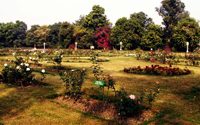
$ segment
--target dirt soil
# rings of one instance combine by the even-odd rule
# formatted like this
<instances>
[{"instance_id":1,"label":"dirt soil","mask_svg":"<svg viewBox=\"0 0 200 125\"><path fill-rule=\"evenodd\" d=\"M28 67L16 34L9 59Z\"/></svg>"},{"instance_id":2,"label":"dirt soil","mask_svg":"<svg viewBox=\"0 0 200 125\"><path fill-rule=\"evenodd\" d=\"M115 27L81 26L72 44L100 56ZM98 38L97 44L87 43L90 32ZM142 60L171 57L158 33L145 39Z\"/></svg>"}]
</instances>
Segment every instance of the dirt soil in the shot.
<instances>
[{"instance_id":1,"label":"dirt soil","mask_svg":"<svg viewBox=\"0 0 200 125\"><path fill-rule=\"evenodd\" d=\"M84 97L82 98L77 99L73 99L69 97L65 96L61 96L54 99L54 100L60 103L65 104L71 107L77 108L84 112L88 112L98 116L100 116L106 119L111 120L115 120L121 123L123 123L129 125L140 124L144 122L144 121L152 118L156 115L150 110L146 110L142 111L142 113L138 116L131 117L127 118L123 118L118 115L118 111L117 107L114 103L99 101L98 103L98 100L90 98L85 99Z\"/></svg>"}]
</instances>

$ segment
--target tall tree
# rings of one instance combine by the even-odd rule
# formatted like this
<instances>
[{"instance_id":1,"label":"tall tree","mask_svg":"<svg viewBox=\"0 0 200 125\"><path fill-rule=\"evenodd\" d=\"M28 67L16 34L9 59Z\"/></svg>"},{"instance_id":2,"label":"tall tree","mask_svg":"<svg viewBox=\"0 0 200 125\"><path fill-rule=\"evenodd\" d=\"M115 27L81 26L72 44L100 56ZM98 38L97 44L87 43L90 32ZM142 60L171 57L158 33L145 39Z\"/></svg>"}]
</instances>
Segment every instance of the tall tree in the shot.
<instances>
[{"instance_id":1,"label":"tall tree","mask_svg":"<svg viewBox=\"0 0 200 125\"><path fill-rule=\"evenodd\" d=\"M95 31L96 29L96 28L109 25L110 23L105 14L104 15L105 10L104 8L99 6L100 5L95 5L92 7L92 11L87 15L86 14L85 21L84 19L82 26L83 24L83 27L88 29L89 30Z\"/></svg>"},{"instance_id":2,"label":"tall tree","mask_svg":"<svg viewBox=\"0 0 200 125\"><path fill-rule=\"evenodd\" d=\"M39 28L41 27L38 25L32 25L30 30L27 31L26 40L25 38L26 44L26 46L33 47L35 43L36 45L38 40L39 39L34 32Z\"/></svg>"},{"instance_id":3,"label":"tall tree","mask_svg":"<svg viewBox=\"0 0 200 125\"><path fill-rule=\"evenodd\" d=\"M78 48L84 49L82 48L89 48L90 45L92 45L92 43L88 42L88 36L89 34L87 30L85 30L87 29L80 26L74 26L74 32L73 36L75 37L75 41L78 42L78 46L77 44Z\"/></svg>"},{"instance_id":4,"label":"tall tree","mask_svg":"<svg viewBox=\"0 0 200 125\"><path fill-rule=\"evenodd\" d=\"M146 30L147 28L150 24L153 24L153 22L152 18L148 17L148 15L143 12L138 12L140 13L134 13L130 15L131 20L132 19L135 19L141 24L142 28L143 26Z\"/></svg>"},{"instance_id":5,"label":"tall tree","mask_svg":"<svg viewBox=\"0 0 200 125\"><path fill-rule=\"evenodd\" d=\"M26 33L27 29L27 25L22 21L17 20L16 23L15 23L12 31L13 35L13 45L20 46L25 46Z\"/></svg>"},{"instance_id":6,"label":"tall tree","mask_svg":"<svg viewBox=\"0 0 200 125\"><path fill-rule=\"evenodd\" d=\"M5 46L12 47L13 47L13 37L14 39L13 33L14 23L12 22L10 22L5 24L3 23L1 24L0 31L1 32L0 35L0 40L1 46L4 46L5 48Z\"/></svg>"},{"instance_id":7,"label":"tall tree","mask_svg":"<svg viewBox=\"0 0 200 125\"><path fill-rule=\"evenodd\" d=\"M58 45L59 43L59 31L62 24L61 22L57 23L56 23L52 25L49 25L50 31L49 30L49 35L47 37L47 41L49 42L49 46L52 47L54 47Z\"/></svg>"},{"instance_id":8,"label":"tall tree","mask_svg":"<svg viewBox=\"0 0 200 125\"><path fill-rule=\"evenodd\" d=\"M160 3L162 4L159 9L157 6L156 10L161 17L163 18L163 22L161 23L165 26L164 29L164 35L165 41L170 43L172 38L172 36L174 32L174 28L178 23L178 22L183 19L181 18L186 18L187 15L188 17L188 12L187 12L184 10L185 6L185 4L179 0L164 0Z\"/></svg>"},{"instance_id":9,"label":"tall tree","mask_svg":"<svg viewBox=\"0 0 200 125\"><path fill-rule=\"evenodd\" d=\"M49 41L47 41L47 37L49 33L50 29L50 27L49 29L47 25L44 25L38 28L38 29L34 31L34 33L38 38L37 46L42 47L43 47L43 45L45 42L48 47L49 45Z\"/></svg>"},{"instance_id":10,"label":"tall tree","mask_svg":"<svg viewBox=\"0 0 200 125\"><path fill-rule=\"evenodd\" d=\"M60 28L59 33L59 45L65 48L67 48L70 44L74 44L74 36L73 38L74 31L74 27L68 22L63 22Z\"/></svg>"},{"instance_id":11,"label":"tall tree","mask_svg":"<svg viewBox=\"0 0 200 125\"><path fill-rule=\"evenodd\" d=\"M162 39L163 32L162 31L162 27L158 25L152 24L150 24L147 28L147 34L145 34L142 38L140 45L141 45L143 49L147 49L150 50L150 48L154 48L155 49L163 46Z\"/></svg>"},{"instance_id":12,"label":"tall tree","mask_svg":"<svg viewBox=\"0 0 200 125\"><path fill-rule=\"evenodd\" d=\"M72 24L76 26L81 26L83 24L85 17L84 15L80 15L78 20L77 20Z\"/></svg>"},{"instance_id":13,"label":"tall tree","mask_svg":"<svg viewBox=\"0 0 200 125\"><path fill-rule=\"evenodd\" d=\"M102 7L98 5L94 5L92 8L92 11L87 15L86 15L84 20L82 24L83 27L86 28L86 29L88 33L87 37L87 41L90 45L91 42L93 46L94 44L96 48L97 47L97 43L96 45L95 42L92 36L92 35L96 29L96 28L104 26L109 26L107 25L111 24L104 13L105 13L105 9Z\"/></svg>"},{"instance_id":14,"label":"tall tree","mask_svg":"<svg viewBox=\"0 0 200 125\"><path fill-rule=\"evenodd\" d=\"M129 20L125 17L124 17L117 20L114 27L111 32L111 44L116 47L119 48L119 43L122 42L123 42L123 48L126 49L133 49L137 48L140 44L141 39L142 37L145 33L146 32L144 27L142 27L140 23L135 19L129 19Z\"/></svg>"},{"instance_id":15,"label":"tall tree","mask_svg":"<svg viewBox=\"0 0 200 125\"><path fill-rule=\"evenodd\" d=\"M193 18L189 18L189 17L183 20L175 27L175 31L172 37L172 46L178 50L176 51L185 51L186 49L186 42L189 42L189 47L190 51L192 51L198 46L200 37L200 30L199 23Z\"/></svg>"}]
</instances>

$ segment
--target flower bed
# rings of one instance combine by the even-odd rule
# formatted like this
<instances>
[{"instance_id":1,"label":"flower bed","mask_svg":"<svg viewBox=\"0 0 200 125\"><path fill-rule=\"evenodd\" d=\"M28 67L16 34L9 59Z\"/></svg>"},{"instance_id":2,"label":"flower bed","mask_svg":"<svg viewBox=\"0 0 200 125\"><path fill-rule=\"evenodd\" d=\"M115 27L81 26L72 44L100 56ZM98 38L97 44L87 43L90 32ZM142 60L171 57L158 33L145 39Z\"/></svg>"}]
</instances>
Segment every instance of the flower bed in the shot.
<instances>
[{"instance_id":1,"label":"flower bed","mask_svg":"<svg viewBox=\"0 0 200 125\"><path fill-rule=\"evenodd\" d=\"M124 68L124 72L136 74L144 74L159 75L167 75L171 76L176 75L184 75L191 74L191 71L189 69L185 68L186 69L181 69L177 67L172 68L171 65L169 67L165 66L153 65L151 67L147 66L144 68L139 67L141 66L129 68Z\"/></svg>"}]
</instances>

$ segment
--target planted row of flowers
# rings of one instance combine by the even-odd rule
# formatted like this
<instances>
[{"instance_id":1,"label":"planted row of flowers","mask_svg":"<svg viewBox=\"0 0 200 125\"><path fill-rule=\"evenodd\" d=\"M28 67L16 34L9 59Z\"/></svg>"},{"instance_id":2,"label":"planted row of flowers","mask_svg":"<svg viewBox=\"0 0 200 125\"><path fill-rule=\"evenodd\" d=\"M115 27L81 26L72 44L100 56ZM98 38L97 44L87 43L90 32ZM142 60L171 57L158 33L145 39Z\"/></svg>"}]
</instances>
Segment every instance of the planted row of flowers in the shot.
<instances>
[{"instance_id":1,"label":"planted row of flowers","mask_svg":"<svg viewBox=\"0 0 200 125\"><path fill-rule=\"evenodd\" d=\"M143 74L158 75L165 75L169 76L178 75L184 75L191 74L191 70L187 69L188 68L181 69L178 67L173 67L173 69L171 65L170 64L168 68L167 66L151 65L153 66L148 67L150 66L147 66L144 68L139 67L141 66L129 68L124 68L124 72L128 73L137 74Z\"/></svg>"}]
</instances>

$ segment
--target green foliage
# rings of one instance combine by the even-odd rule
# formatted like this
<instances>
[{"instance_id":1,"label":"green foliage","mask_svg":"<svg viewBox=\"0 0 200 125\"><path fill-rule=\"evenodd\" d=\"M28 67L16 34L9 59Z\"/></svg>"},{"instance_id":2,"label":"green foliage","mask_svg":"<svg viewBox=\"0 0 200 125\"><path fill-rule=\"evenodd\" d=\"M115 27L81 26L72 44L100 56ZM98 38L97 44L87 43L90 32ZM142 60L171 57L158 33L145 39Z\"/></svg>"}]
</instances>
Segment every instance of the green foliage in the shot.
<instances>
[{"instance_id":1,"label":"green foliage","mask_svg":"<svg viewBox=\"0 0 200 125\"><path fill-rule=\"evenodd\" d=\"M150 48L154 48L154 51L157 47L158 48L163 46L162 39L162 30L161 26L153 24L150 24L147 28L147 34L143 36L140 44L143 48L150 50Z\"/></svg>"},{"instance_id":2,"label":"green foliage","mask_svg":"<svg viewBox=\"0 0 200 125\"><path fill-rule=\"evenodd\" d=\"M160 3L162 4L159 9L157 6L156 10L158 13L163 19L162 25L163 24L165 26L164 31L164 38L166 42L171 42L172 36L174 32L174 28L178 23L180 21L184 18L188 17L189 16L188 12L184 10L185 6L185 4L179 0L164 0Z\"/></svg>"},{"instance_id":3,"label":"green foliage","mask_svg":"<svg viewBox=\"0 0 200 125\"><path fill-rule=\"evenodd\" d=\"M179 23L175 28L174 35L173 33L172 39L173 43L172 41L172 46L176 48L179 51L186 51L186 42L189 42L189 50L192 51L197 47L198 47L200 36L200 30L199 25L197 21L195 19L191 18L187 17L189 18L184 19L180 22Z\"/></svg>"},{"instance_id":4,"label":"green foliage","mask_svg":"<svg viewBox=\"0 0 200 125\"><path fill-rule=\"evenodd\" d=\"M91 46L92 44L93 43L89 42L88 38L89 36L89 32L86 30L87 29L80 26L74 26L74 32L73 36L75 37L75 41L78 42L77 48L78 47L80 49L86 48L84 49L89 48L90 44Z\"/></svg>"},{"instance_id":5,"label":"green foliage","mask_svg":"<svg viewBox=\"0 0 200 125\"><path fill-rule=\"evenodd\" d=\"M93 68L93 73L96 80L104 80L104 77L102 77L102 73L103 73L101 66L100 68L100 63L97 62L99 55L99 53L94 53L96 52L92 51L90 56L90 60L94 63L91 64L94 64L90 67Z\"/></svg>"},{"instance_id":6,"label":"green foliage","mask_svg":"<svg viewBox=\"0 0 200 125\"><path fill-rule=\"evenodd\" d=\"M26 40L25 38L26 46L31 47L33 47L35 43L36 45L37 43L39 38L38 38L34 32L41 26L38 25L32 25L30 30L27 31Z\"/></svg>"},{"instance_id":7,"label":"green foliage","mask_svg":"<svg viewBox=\"0 0 200 125\"><path fill-rule=\"evenodd\" d=\"M82 24L82 26L88 30L95 31L96 28L109 25L110 23L107 18L105 14L104 15L105 10L104 8L98 5L94 5L92 8L92 10L89 14L85 16L85 18Z\"/></svg>"},{"instance_id":8,"label":"green foliage","mask_svg":"<svg viewBox=\"0 0 200 125\"><path fill-rule=\"evenodd\" d=\"M84 82L85 70L86 69L81 69L83 70L71 70L63 72L61 72L59 73L61 78L61 81L62 79L64 83L65 82L66 89L66 93L70 95L76 95L81 94L81 90L83 82Z\"/></svg>"},{"instance_id":9,"label":"green foliage","mask_svg":"<svg viewBox=\"0 0 200 125\"><path fill-rule=\"evenodd\" d=\"M139 13L134 13L130 15L130 18L136 20L140 23L140 25L146 29L147 29L148 26L152 24L153 24L152 18L148 17L148 15L143 12L137 12Z\"/></svg>"},{"instance_id":10,"label":"green foliage","mask_svg":"<svg viewBox=\"0 0 200 125\"><path fill-rule=\"evenodd\" d=\"M134 95L129 95L131 96L127 97L128 95L126 91L125 92L125 88L121 88L118 92L117 96L118 100L117 102L119 113L117 114L121 116L121 117L137 115L140 113L141 113L141 112L144 107L140 104L143 100L144 96L144 93L142 93L141 97L140 97L137 99L136 100Z\"/></svg>"},{"instance_id":11,"label":"green foliage","mask_svg":"<svg viewBox=\"0 0 200 125\"><path fill-rule=\"evenodd\" d=\"M49 29L47 25L44 25L38 28L38 29L34 31L34 33L37 37L38 38L37 45L39 47L43 47L43 43L46 43L47 47L49 45L49 41L47 41L47 36L49 35L50 27Z\"/></svg>"},{"instance_id":12,"label":"green foliage","mask_svg":"<svg viewBox=\"0 0 200 125\"><path fill-rule=\"evenodd\" d=\"M25 45L25 41L26 35L27 25L22 21L17 20L16 23L14 23L10 22L6 24L2 23L0 27L0 45L2 46L6 46L13 47L14 45L18 46L22 46Z\"/></svg>"},{"instance_id":13,"label":"green foliage","mask_svg":"<svg viewBox=\"0 0 200 125\"><path fill-rule=\"evenodd\" d=\"M133 13L132 18L128 19L125 17L123 17L117 20L114 27L111 32L111 36L110 41L112 45L118 48L120 47L120 42L123 42L122 48L125 49L134 49L140 46L141 38L146 34L145 27L142 25L147 25L141 22L144 22L144 20L140 20L140 14L134 14ZM142 16L141 18L143 18Z\"/></svg>"},{"instance_id":14,"label":"green foliage","mask_svg":"<svg viewBox=\"0 0 200 125\"><path fill-rule=\"evenodd\" d=\"M65 48L67 48L69 45L74 43L74 38L73 37L74 31L74 27L68 22L63 22L60 28L59 33L59 44L57 45L61 45Z\"/></svg>"},{"instance_id":15,"label":"green foliage","mask_svg":"<svg viewBox=\"0 0 200 125\"><path fill-rule=\"evenodd\" d=\"M75 23L72 24L76 26L81 26L83 23L85 19L85 16L84 15L80 15L79 18L79 20L75 20Z\"/></svg>"},{"instance_id":16,"label":"green foliage","mask_svg":"<svg viewBox=\"0 0 200 125\"><path fill-rule=\"evenodd\" d=\"M47 47L55 48L55 45L56 47L59 42L59 31L62 23L60 22L58 23L56 23L52 25L47 26L51 29L50 30L49 33L47 37L47 41L50 42L46 44L46 48Z\"/></svg>"}]
</instances>

